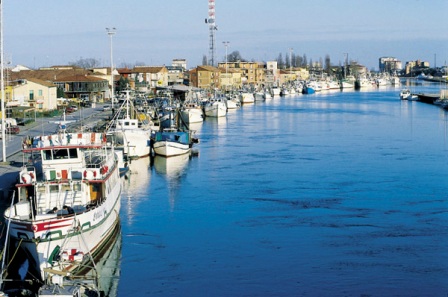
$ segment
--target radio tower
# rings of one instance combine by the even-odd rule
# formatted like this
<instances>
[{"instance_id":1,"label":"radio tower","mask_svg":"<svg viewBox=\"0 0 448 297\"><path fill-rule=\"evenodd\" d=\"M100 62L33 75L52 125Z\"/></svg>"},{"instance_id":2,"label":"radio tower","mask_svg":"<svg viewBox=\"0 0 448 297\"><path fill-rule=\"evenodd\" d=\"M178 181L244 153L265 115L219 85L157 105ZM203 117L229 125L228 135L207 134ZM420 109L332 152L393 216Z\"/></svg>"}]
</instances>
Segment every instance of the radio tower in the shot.
<instances>
[{"instance_id":1,"label":"radio tower","mask_svg":"<svg viewBox=\"0 0 448 297\"><path fill-rule=\"evenodd\" d=\"M206 23L209 24L209 65L214 66L215 66L215 52L216 54L215 45L215 32L217 29L217 27L215 23L215 0L209 0L208 3L208 19L205 20Z\"/></svg>"}]
</instances>

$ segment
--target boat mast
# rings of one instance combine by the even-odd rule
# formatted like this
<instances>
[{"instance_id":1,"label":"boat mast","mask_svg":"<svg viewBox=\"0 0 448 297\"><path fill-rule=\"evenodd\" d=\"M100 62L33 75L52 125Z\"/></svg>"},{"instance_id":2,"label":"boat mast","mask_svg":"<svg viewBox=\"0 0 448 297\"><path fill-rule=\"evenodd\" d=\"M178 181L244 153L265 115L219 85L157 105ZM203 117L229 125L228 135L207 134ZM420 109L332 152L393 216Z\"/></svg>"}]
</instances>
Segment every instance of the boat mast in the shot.
<instances>
[{"instance_id":1,"label":"boat mast","mask_svg":"<svg viewBox=\"0 0 448 297\"><path fill-rule=\"evenodd\" d=\"M6 139L5 130L5 112L6 114L5 107L5 97L4 74L4 44L3 39L4 41L3 26L3 2L4 1L0 0L0 61L0 81L1 95L1 124L2 129L1 133L2 141L2 161L6 163L6 144L5 137Z\"/></svg>"}]
</instances>

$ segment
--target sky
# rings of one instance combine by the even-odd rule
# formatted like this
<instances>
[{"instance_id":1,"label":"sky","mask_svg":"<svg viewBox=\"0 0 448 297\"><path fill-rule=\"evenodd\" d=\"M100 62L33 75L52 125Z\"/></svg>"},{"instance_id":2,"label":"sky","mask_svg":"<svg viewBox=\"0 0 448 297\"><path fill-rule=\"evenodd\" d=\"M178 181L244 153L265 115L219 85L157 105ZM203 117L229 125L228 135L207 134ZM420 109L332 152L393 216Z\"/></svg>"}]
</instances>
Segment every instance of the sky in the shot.
<instances>
[{"instance_id":1,"label":"sky","mask_svg":"<svg viewBox=\"0 0 448 297\"><path fill-rule=\"evenodd\" d=\"M291 51L296 55L306 55L309 60L317 61L329 54L332 65L340 65L346 57L370 68L378 70L378 59L387 56L395 57L403 62L419 59L430 62L430 66L444 66L448 61L448 0L284 0L216 0L216 61L225 62L225 47L222 41L229 41L228 52L238 51L245 60L265 61L276 60L280 53L284 57ZM125 1L109 0L47 0L43 1L29 0L3 0L4 59L13 65L23 65L33 68L67 64L82 59L97 59L102 66L110 66L110 54L111 44L105 28L117 28L112 40L113 59L116 66L142 64L148 66L171 65L172 59L187 59L187 67L191 68L202 64L203 56L209 53L209 26L204 22L208 15L208 0L129 0Z\"/></svg>"}]
</instances>

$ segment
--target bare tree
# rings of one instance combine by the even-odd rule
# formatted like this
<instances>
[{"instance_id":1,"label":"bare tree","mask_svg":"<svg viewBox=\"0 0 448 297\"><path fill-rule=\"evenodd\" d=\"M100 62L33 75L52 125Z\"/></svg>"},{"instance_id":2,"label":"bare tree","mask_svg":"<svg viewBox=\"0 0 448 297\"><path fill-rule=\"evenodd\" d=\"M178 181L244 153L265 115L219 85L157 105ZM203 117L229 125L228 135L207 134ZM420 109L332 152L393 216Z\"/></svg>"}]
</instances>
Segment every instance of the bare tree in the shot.
<instances>
[{"instance_id":1,"label":"bare tree","mask_svg":"<svg viewBox=\"0 0 448 297\"><path fill-rule=\"evenodd\" d=\"M82 68L88 69L91 68L98 67L100 66L100 62L97 60L93 58L82 58L82 56L79 60L72 62L69 63L69 65L76 66Z\"/></svg>"}]
</instances>

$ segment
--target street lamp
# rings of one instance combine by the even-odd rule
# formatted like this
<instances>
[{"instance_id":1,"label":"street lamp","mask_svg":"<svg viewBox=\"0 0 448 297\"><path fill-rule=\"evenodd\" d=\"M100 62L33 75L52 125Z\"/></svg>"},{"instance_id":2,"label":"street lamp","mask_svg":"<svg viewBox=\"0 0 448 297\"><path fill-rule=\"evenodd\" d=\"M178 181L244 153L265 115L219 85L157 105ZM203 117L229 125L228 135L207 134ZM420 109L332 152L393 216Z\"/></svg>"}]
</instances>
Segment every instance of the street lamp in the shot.
<instances>
[{"instance_id":1,"label":"street lamp","mask_svg":"<svg viewBox=\"0 0 448 297\"><path fill-rule=\"evenodd\" d=\"M225 57L226 63L225 61L226 65L225 63L226 69L226 79L227 81L226 86L226 90L227 92L227 87L229 83L228 74L228 66L227 64L228 56L227 52L228 46L230 42L228 41L223 41L223 43L225 47Z\"/></svg>"},{"instance_id":2,"label":"street lamp","mask_svg":"<svg viewBox=\"0 0 448 297\"><path fill-rule=\"evenodd\" d=\"M106 28L107 34L109 35L110 39L110 59L111 67L110 65L111 71L111 104L112 112L114 109L114 84L113 65L113 51L112 40L113 34L114 36L116 32L116 28L114 27L112 28Z\"/></svg>"}]
</instances>

